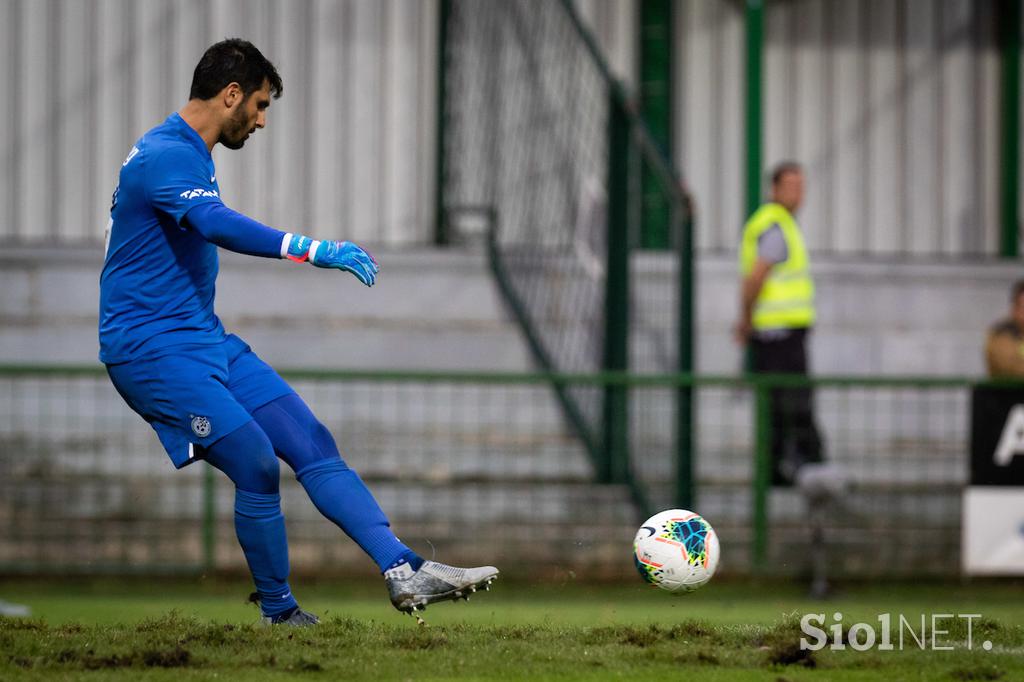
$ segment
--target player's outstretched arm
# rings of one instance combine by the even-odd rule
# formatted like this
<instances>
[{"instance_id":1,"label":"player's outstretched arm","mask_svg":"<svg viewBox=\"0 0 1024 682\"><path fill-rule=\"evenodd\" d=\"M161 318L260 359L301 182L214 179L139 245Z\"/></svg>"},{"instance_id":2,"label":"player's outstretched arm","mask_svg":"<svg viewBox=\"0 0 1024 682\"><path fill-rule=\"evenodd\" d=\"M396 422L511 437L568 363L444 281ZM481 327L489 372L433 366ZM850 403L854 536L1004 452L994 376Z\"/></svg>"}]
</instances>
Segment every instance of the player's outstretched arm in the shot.
<instances>
[{"instance_id":1,"label":"player's outstretched arm","mask_svg":"<svg viewBox=\"0 0 1024 682\"><path fill-rule=\"evenodd\" d=\"M373 286L379 267L369 252L350 242L324 241L314 240L306 236L283 232L265 225L231 209L218 201L200 204L190 209L185 216L185 221L208 241L224 248L244 254L272 258L285 258L298 262L307 261L318 267L339 269L350 272L365 285Z\"/></svg>"},{"instance_id":2,"label":"player's outstretched arm","mask_svg":"<svg viewBox=\"0 0 1024 682\"><path fill-rule=\"evenodd\" d=\"M183 221L199 233L208 241L229 250L249 255L272 258L282 258L281 249L285 233L265 225L229 208L218 200L199 204L191 208L185 213Z\"/></svg>"}]
</instances>

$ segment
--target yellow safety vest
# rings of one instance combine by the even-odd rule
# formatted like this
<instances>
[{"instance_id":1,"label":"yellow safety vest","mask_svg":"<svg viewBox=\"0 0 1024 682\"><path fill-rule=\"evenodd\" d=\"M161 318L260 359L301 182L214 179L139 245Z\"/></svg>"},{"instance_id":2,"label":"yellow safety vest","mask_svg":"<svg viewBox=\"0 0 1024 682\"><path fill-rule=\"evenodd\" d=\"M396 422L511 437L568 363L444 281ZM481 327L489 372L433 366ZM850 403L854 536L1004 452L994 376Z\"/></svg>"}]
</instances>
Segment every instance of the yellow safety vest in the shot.
<instances>
[{"instance_id":1,"label":"yellow safety vest","mask_svg":"<svg viewBox=\"0 0 1024 682\"><path fill-rule=\"evenodd\" d=\"M748 221L744 229L740 253L740 266L743 277L749 275L757 259L758 238L767 230L777 223L780 227L788 249L788 259L776 264L771 268L755 303L752 323L755 330L811 327L815 320L814 295L814 285L809 272L809 260L802 235L793 216L781 204L767 203L758 209Z\"/></svg>"}]
</instances>

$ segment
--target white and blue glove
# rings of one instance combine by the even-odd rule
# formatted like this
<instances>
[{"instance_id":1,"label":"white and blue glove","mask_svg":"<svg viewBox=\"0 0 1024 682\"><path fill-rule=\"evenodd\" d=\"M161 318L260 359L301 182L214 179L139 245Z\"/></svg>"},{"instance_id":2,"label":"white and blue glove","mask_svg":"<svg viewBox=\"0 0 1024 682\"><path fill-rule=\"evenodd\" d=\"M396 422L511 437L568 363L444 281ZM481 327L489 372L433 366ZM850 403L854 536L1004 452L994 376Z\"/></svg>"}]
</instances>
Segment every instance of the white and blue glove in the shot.
<instances>
[{"instance_id":1,"label":"white and blue glove","mask_svg":"<svg viewBox=\"0 0 1024 682\"><path fill-rule=\"evenodd\" d=\"M373 286L379 267L371 254L354 243L346 241L318 241L305 236L288 233L282 243L287 245L285 251L282 255L290 260L298 262L308 261L316 267L337 269L350 272L366 286Z\"/></svg>"}]
</instances>

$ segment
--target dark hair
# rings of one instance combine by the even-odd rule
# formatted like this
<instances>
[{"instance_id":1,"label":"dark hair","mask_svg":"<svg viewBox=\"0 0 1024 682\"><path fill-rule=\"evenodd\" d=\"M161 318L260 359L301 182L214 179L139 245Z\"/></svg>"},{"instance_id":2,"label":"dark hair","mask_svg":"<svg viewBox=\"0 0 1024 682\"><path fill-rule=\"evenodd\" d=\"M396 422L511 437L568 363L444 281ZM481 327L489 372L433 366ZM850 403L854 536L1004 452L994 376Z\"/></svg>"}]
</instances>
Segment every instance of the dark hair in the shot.
<instances>
[{"instance_id":1,"label":"dark hair","mask_svg":"<svg viewBox=\"0 0 1024 682\"><path fill-rule=\"evenodd\" d=\"M1011 304L1016 304L1018 299L1024 292L1024 279L1016 281L1013 285L1011 289L1011 296L1010 300Z\"/></svg>"},{"instance_id":2,"label":"dark hair","mask_svg":"<svg viewBox=\"0 0 1024 682\"><path fill-rule=\"evenodd\" d=\"M775 166L772 170L770 177L773 186L779 183L783 176L788 173L802 173L802 168L800 164L794 161L783 161Z\"/></svg>"},{"instance_id":3,"label":"dark hair","mask_svg":"<svg viewBox=\"0 0 1024 682\"><path fill-rule=\"evenodd\" d=\"M275 67L256 47L246 40L234 38L221 41L208 48L195 68L189 99L199 99L206 100L215 96L230 83L237 82L245 96L261 88L265 79L269 82L271 91L275 99L280 97L283 89L282 81Z\"/></svg>"}]
</instances>

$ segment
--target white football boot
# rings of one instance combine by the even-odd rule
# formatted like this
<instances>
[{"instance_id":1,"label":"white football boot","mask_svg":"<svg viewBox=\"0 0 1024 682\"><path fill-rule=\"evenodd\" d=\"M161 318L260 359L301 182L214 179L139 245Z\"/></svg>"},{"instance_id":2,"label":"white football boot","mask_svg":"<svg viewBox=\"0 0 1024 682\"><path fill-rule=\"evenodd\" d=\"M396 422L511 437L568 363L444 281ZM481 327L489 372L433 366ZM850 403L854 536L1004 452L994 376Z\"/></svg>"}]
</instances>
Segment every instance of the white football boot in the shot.
<instances>
[{"instance_id":1,"label":"white football boot","mask_svg":"<svg viewBox=\"0 0 1024 682\"><path fill-rule=\"evenodd\" d=\"M413 572L408 563L385 572L386 583L392 603L397 610L409 614L424 610L427 605L441 601L462 599L469 600L470 595L480 590L487 591L499 573L498 569L492 566L469 568L459 568L432 561L425 561L418 571Z\"/></svg>"}]
</instances>

